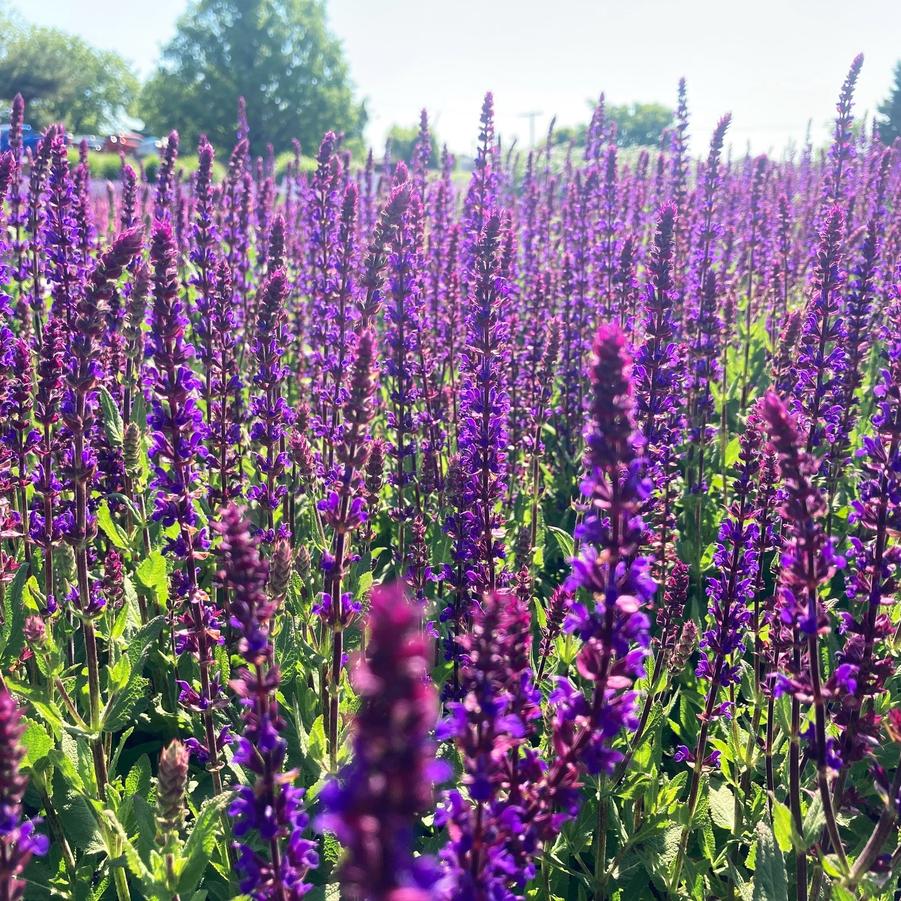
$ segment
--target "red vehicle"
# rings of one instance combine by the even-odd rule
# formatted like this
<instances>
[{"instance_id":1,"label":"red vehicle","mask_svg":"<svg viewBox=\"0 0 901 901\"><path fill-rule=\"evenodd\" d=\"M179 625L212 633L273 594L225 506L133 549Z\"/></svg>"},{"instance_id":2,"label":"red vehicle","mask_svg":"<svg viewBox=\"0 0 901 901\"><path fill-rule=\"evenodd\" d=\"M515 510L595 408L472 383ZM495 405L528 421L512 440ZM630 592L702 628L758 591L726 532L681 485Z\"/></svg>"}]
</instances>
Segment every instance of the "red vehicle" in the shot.
<instances>
[{"instance_id":1,"label":"red vehicle","mask_svg":"<svg viewBox=\"0 0 901 901\"><path fill-rule=\"evenodd\" d=\"M104 143L103 149L105 152L118 153L123 152L127 154L134 154L134 152L143 140L143 136L137 133L131 132L122 132L108 136Z\"/></svg>"}]
</instances>

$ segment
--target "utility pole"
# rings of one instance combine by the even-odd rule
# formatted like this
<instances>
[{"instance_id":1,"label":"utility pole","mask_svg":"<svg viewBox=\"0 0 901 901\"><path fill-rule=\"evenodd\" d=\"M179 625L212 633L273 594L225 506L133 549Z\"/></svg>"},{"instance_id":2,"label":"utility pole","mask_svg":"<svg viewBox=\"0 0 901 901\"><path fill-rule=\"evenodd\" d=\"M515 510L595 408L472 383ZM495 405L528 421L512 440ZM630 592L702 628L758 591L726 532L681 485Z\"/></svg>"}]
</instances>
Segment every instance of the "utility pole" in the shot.
<instances>
[{"instance_id":1,"label":"utility pole","mask_svg":"<svg viewBox=\"0 0 901 901\"><path fill-rule=\"evenodd\" d=\"M529 120L529 148L532 149L535 145L535 122L538 116L542 115L541 111L531 111L520 114L520 118L525 118Z\"/></svg>"}]
</instances>

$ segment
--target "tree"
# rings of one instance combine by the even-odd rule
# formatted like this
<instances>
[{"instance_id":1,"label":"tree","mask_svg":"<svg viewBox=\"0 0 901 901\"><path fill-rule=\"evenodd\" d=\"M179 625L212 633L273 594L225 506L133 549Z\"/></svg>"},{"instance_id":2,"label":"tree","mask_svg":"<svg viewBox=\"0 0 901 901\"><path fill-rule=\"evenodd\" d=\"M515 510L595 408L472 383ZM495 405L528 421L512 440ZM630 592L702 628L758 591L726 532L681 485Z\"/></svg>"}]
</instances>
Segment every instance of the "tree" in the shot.
<instances>
[{"instance_id":1,"label":"tree","mask_svg":"<svg viewBox=\"0 0 901 901\"><path fill-rule=\"evenodd\" d=\"M419 126L409 126L393 125L388 132L387 139L390 146L391 158L400 159L409 164L412 163L413 150L419 138ZM430 152L429 167L433 168L437 165L439 153L437 137L430 131Z\"/></svg>"},{"instance_id":2,"label":"tree","mask_svg":"<svg viewBox=\"0 0 901 901\"><path fill-rule=\"evenodd\" d=\"M659 103L633 103L628 105L612 106L608 109L608 116L617 126L617 144L622 147L641 146L658 146L661 134L673 121L673 110Z\"/></svg>"},{"instance_id":3,"label":"tree","mask_svg":"<svg viewBox=\"0 0 901 901\"><path fill-rule=\"evenodd\" d=\"M298 137L307 153L314 153L322 135L327 129L358 137L365 123L365 108L354 99L340 42L328 31L323 0L195 0L178 23L175 37L163 50L161 63L142 91L139 110L149 129L160 134L177 127L185 141L192 143L203 133L215 144L227 149L234 141L235 114L240 96L244 98L253 151L259 153L268 142L278 151L289 148L291 140Z\"/></svg>"},{"instance_id":4,"label":"tree","mask_svg":"<svg viewBox=\"0 0 901 901\"><path fill-rule=\"evenodd\" d=\"M881 138L886 144L890 144L901 136L901 59L896 64L894 71L894 82L889 95L886 99L878 108L880 116L877 122Z\"/></svg>"},{"instance_id":5,"label":"tree","mask_svg":"<svg viewBox=\"0 0 901 901\"><path fill-rule=\"evenodd\" d=\"M633 103L626 105L611 105L606 108L607 121L616 124L616 144L621 147L647 146L658 147L662 132L671 125L673 120L673 110L661 104L655 103ZM555 129L553 140L555 144L566 144L573 143L576 147L584 146L587 135L587 125L581 124L577 126L562 126Z\"/></svg>"},{"instance_id":6,"label":"tree","mask_svg":"<svg viewBox=\"0 0 901 901\"><path fill-rule=\"evenodd\" d=\"M118 127L137 94L138 82L123 59L117 53L96 49L81 39L54 28L35 27L18 22L0 11L0 96L7 102L20 92L25 100L28 120L34 127L42 127L52 122L61 121L73 132L97 132Z\"/></svg>"}]
</instances>

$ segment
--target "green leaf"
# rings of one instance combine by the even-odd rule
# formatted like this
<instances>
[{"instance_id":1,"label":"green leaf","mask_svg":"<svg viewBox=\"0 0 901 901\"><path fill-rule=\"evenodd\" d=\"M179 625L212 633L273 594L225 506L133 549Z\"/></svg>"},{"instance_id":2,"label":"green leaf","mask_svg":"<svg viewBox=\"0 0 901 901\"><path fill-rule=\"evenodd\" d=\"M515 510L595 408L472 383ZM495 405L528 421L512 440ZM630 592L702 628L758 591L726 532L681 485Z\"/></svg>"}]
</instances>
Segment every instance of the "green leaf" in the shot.
<instances>
[{"instance_id":1,"label":"green leaf","mask_svg":"<svg viewBox=\"0 0 901 901\"><path fill-rule=\"evenodd\" d=\"M730 832L734 830L734 795L728 786L724 784L716 788L711 789L709 796L711 816L715 825Z\"/></svg>"},{"instance_id":2,"label":"green leaf","mask_svg":"<svg viewBox=\"0 0 901 901\"><path fill-rule=\"evenodd\" d=\"M146 707L150 700L149 689L149 680L139 676L131 679L127 686L113 695L104 712L102 726L102 731L113 733L125 727Z\"/></svg>"},{"instance_id":3,"label":"green leaf","mask_svg":"<svg viewBox=\"0 0 901 901\"><path fill-rule=\"evenodd\" d=\"M371 570L367 570L360 575L358 582L357 591L358 597L362 599L369 591L373 584L373 574Z\"/></svg>"},{"instance_id":4,"label":"green leaf","mask_svg":"<svg viewBox=\"0 0 901 901\"><path fill-rule=\"evenodd\" d=\"M202 807L197 817L193 828L183 850L183 865L178 884L178 892L183 897L190 896L198 884L216 845L221 816L231 799L232 794L228 793L207 801Z\"/></svg>"},{"instance_id":5,"label":"green leaf","mask_svg":"<svg viewBox=\"0 0 901 901\"><path fill-rule=\"evenodd\" d=\"M112 811L108 809L103 811L103 815L111 835L120 849L120 853L124 855L128 868L139 881L148 881L151 875L121 823Z\"/></svg>"},{"instance_id":6,"label":"green leaf","mask_svg":"<svg viewBox=\"0 0 901 901\"><path fill-rule=\"evenodd\" d=\"M788 895L785 867L780 848L782 844L774 840L774 829L761 820L756 827L757 845L753 886L753 901L787 901Z\"/></svg>"},{"instance_id":7,"label":"green leaf","mask_svg":"<svg viewBox=\"0 0 901 901\"><path fill-rule=\"evenodd\" d=\"M140 628L129 640L126 654L130 662L133 674L140 671L144 660L151 646L158 638L161 633L165 623L165 616L160 615L151 620Z\"/></svg>"},{"instance_id":8,"label":"green leaf","mask_svg":"<svg viewBox=\"0 0 901 901\"><path fill-rule=\"evenodd\" d=\"M713 863L715 858L716 850L715 839L711 822L710 817L705 817L702 823L698 834L703 853L707 860Z\"/></svg>"},{"instance_id":9,"label":"green leaf","mask_svg":"<svg viewBox=\"0 0 901 901\"><path fill-rule=\"evenodd\" d=\"M103 428L107 438L114 447L121 447L123 443L124 429L122 417L114 400L107 390L101 386L98 390Z\"/></svg>"},{"instance_id":10,"label":"green leaf","mask_svg":"<svg viewBox=\"0 0 901 901\"><path fill-rule=\"evenodd\" d=\"M20 740L25 752L21 765L27 768L34 768L37 763L47 758L54 747L54 741L43 725L36 721L24 718L25 728Z\"/></svg>"},{"instance_id":11,"label":"green leaf","mask_svg":"<svg viewBox=\"0 0 901 901\"><path fill-rule=\"evenodd\" d=\"M148 756L144 754L137 761L131 769L128 774L125 781L125 791L126 797L133 795L139 794L146 798L149 794L151 789L151 764Z\"/></svg>"},{"instance_id":12,"label":"green leaf","mask_svg":"<svg viewBox=\"0 0 901 901\"><path fill-rule=\"evenodd\" d=\"M554 537L563 557L567 561L571 560L574 556L574 540L572 535L568 532L556 526L548 526L547 529Z\"/></svg>"},{"instance_id":13,"label":"green leaf","mask_svg":"<svg viewBox=\"0 0 901 901\"><path fill-rule=\"evenodd\" d=\"M120 549L128 550L130 545L127 535L113 519L107 502L104 500L97 511L97 524L113 545Z\"/></svg>"},{"instance_id":14,"label":"green leaf","mask_svg":"<svg viewBox=\"0 0 901 901\"><path fill-rule=\"evenodd\" d=\"M150 682L141 675L144 659L150 647L160 635L166 617L158 616L143 626L130 638L126 652L120 663L124 660L130 666L127 681L111 694L102 716L102 731L114 732L126 726L149 702L150 696L147 690Z\"/></svg>"},{"instance_id":15,"label":"green leaf","mask_svg":"<svg viewBox=\"0 0 901 901\"><path fill-rule=\"evenodd\" d=\"M23 630L25 618L25 605L23 596L26 583L29 577L29 568L23 565L19 567L3 595L3 622L0 628L0 655L10 660L18 655L24 644Z\"/></svg>"},{"instance_id":16,"label":"green leaf","mask_svg":"<svg viewBox=\"0 0 901 901\"><path fill-rule=\"evenodd\" d=\"M797 835L790 810L782 803L773 798L772 802L773 818L773 831L780 850L784 853L792 849L796 843Z\"/></svg>"},{"instance_id":17,"label":"green leaf","mask_svg":"<svg viewBox=\"0 0 901 901\"><path fill-rule=\"evenodd\" d=\"M727 469L731 467L738 460L740 449L740 438L736 435L726 444L725 451L725 457L724 462Z\"/></svg>"},{"instance_id":18,"label":"green leaf","mask_svg":"<svg viewBox=\"0 0 901 901\"><path fill-rule=\"evenodd\" d=\"M78 849L85 849L92 846L98 841L99 831L95 816L86 800L78 794L69 793L57 809L64 833L71 843Z\"/></svg>"},{"instance_id":19,"label":"green leaf","mask_svg":"<svg viewBox=\"0 0 901 901\"><path fill-rule=\"evenodd\" d=\"M57 739L61 736L63 729L63 721L61 712L54 702L49 700L45 689L33 686L29 683L21 682L8 675L6 681L8 689L17 696L27 699L32 710L50 729L52 733Z\"/></svg>"},{"instance_id":20,"label":"green leaf","mask_svg":"<svg viewBox=\"0 0 901 901\"><path fill-rule=\"evenodd\" d=\"M315 720L310 730L309 735L308 756L321 768L325 768L327 746L324 725L324 721L321 714Z\"/></svg>"},{"instance_id":21,"label":"green leaf","mask_svg":"<svg viewBox=\"0 0 901 901\"><path fill-rule=\"evenodd\" d=\"M682 831L683 827L679 825L671 825L665 830L663 838L663 847L659 855L658 860L662 870L667 873L671 870L676 858L681 839Z\"/></svg>"},{"instance_id":22,"label":"green leaf","mask_svg":"<svg viewBox=\"0 0 901 901\"><path fill-rule=\"evenodd\" d=\"M821 797L818 792L813 797L803 820L802 828L802 832L805 848L809 848L819 839L825 824L825 816Z\"/></svg>"},{"instance_id":23,"label":"green leaf","mask_svg":"<svg viewBox=\"0 0 901 901\"><path fill-rule=\"evenodd\" d=\"M131 674L131 665L128 656L121 656L116 662L108 671L108 690L113 691L119 691L125 687Z\"/></svg>"},{"instance_id":24,"label":"green leaf","mask_svg":"<svg viewBox=\"0 0 901 901\"><path fill-rule=\"evenodd\" d=\"M168 600L168 580L165 559L158 551L152 551L136 568L136 576L143 589L154 592L158 604L164 606Z\"/></svg>"}]
</instances>

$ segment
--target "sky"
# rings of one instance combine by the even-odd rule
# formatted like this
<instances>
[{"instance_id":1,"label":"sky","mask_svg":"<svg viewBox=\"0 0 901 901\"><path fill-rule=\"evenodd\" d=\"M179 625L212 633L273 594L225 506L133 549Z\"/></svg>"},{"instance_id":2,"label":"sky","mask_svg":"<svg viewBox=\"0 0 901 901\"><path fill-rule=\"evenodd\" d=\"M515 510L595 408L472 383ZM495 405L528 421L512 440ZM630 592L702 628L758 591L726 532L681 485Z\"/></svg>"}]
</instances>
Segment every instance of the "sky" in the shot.
<instances>
[{"instance_id":1,"label":"sky","mask_svg":"<svg viewBox=\"0 0 901 901\"><path fill-rule=\"evenodd\" d=\"M506 139L529 143L529 113L535 113L535 134L542 135L554 113L559 124L576 124L590 118L589 101L603 91L611 104L653 100L674 106L678 78L687 78L693 149L700 154L721 114L732 112L729 140L735 152L780 153L791 143L801 144L809 121L815 143L825 142L839 88L854 55L862 50L866 58L856 94L858 114L871 113L888 92L894 65L901 57L901 1L889 0L756 0L752 3L723 0L328 0L329 26L344 45L352 79L370 114L367 139L379 147L391 124L414 124L422 107L427 108L436 135L455 152L468 153L475 145L481 101L486 90L494 91L497 129ZM26 19L77 33L94 45L119 51L142 77L151 72L161 47L172 35L187 0L45 0L39 3L17 2Z\"/></svg>"}]
</instances>

